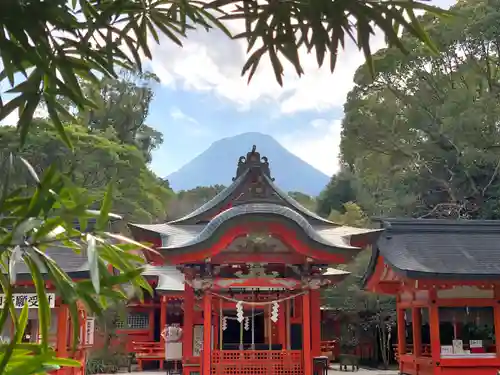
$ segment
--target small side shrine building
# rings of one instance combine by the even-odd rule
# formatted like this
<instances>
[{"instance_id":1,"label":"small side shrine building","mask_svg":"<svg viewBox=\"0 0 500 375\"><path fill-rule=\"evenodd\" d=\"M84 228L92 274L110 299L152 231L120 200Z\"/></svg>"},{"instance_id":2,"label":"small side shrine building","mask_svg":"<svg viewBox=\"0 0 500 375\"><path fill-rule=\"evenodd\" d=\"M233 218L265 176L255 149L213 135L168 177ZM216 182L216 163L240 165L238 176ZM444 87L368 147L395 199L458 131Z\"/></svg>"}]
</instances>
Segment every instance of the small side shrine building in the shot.
<instances>
[{"instance_id":1,"label":"small side shrine building","mask_svg":"<svg viewBox=\"0 0 500 375\"><path fill-rule=\"evenodd\" d=\"M381 236L374 251L369 268L364 280L366 289L373 292L392 295L397 298L397 357L401 374L416 375L498 375L500 368L500 346L497 342L496 336L500 330L500 221L467 221L422 219L390 220L383 220L384 232Z\"/></svg>"},{"instance_id":2,"label":"small side shrine building","mask_svg":"<svg viewBox=\"0 0 500 375\"><path fill-rule=\"evenodd\" d=\"M182 363L184 375L312 375L312 358L321 354L320 288L341 281L347 273L334 269L336 265L349 262L359 251L377 240L381 230L349 228L337 225L320 217L302 206L277 187L272 177L268 160L257 152L254 146L251 152L239 159L233 183L214 198L193 212L177 220L162 224L129 224L135 240L153 243L159 254L145 253L161 284L176 270L182 273L185 285L181 303L183 315L179 323L182 329ZM161 327L168 325L169 298L167 294L161 298L159 323ZM170 288L158 285L156 293ZM169 345L164 356L169 357Z\"/></svg>"}]
</instances>

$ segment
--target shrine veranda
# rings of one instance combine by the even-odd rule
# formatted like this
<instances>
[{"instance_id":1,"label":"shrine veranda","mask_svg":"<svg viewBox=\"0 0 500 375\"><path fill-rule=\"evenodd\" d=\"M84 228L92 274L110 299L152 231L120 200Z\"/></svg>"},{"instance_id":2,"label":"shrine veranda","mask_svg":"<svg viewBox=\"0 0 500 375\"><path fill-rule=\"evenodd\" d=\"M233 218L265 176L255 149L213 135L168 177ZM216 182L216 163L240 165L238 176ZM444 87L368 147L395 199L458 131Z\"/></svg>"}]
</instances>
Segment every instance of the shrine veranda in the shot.
<instances>
[{"instance_id":1,"label":"shrine veranda","mask_svg":"<svg viewBox=\"0 0 500 375\"><path fill-rule=\"evenodd\" d=\"M152 244L158 253L144 252L147 264L143 274L153 287L155 293L142 302L129 300L127 319L119 324L117 332L126 343L127 351L135 353L139 366L173 367L187 375L313 375L313 358L322 355L320 290L343 280L349 273L335 268L349 262L365 248L372 247L372 258L364 280L365 289L397 297L397 357L401 373L412 375L496 375L500 368L500 346L496 344L495 332L500 326L500 223L496 221L458 221L411 219L383 219L379 229L364 229L340 226L319 216L300 205L275 184L267 158L260 155L255 148L239 159L233 183L204 205L182 218L162 224L129 224L130 231L136 240ZM80 342L75 353L70 350L72 339L68 306L62 304L52 285L47 282L52 318L49 340L60 356L81 360L82 368L66 368L55 371L56 375L84 375L88 351L100 344L94 321L79 303ZM25 265L20 262L14 299L17 308L29 304L29 322L24 341L38 340L36 305L33 285ZM89 266L86 257L60 247L46 251L74 280L89 278ZM11 338L13 327L2 331L2 339Z\"/></svg>"}]
</instances>

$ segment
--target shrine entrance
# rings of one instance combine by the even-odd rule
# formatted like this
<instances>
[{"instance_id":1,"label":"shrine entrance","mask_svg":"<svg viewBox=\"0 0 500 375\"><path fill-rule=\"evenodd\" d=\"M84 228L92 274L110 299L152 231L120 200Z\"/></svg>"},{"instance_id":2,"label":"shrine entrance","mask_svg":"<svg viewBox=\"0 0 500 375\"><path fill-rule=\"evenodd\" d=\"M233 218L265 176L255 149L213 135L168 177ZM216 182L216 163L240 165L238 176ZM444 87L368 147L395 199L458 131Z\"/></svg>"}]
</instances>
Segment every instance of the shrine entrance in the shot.
<instances>
[{"instance_id":1,"label":"shrine entrance","mask_svg":"<svg viewBox=\"0 0 500 375\"><path fill-rule=\"evenodd\" d=\"M240 346L243 346L244 350L262 347L265 343L265 328L264 309L259 310L255 309L252 314L244 320L243 324L238 321L236 313L234 311L228 310L223 311L222 324L222 345L218 345L224 350L239 350Z\"/></svg>"},{"instance_id":2,"label":"shrine entrance","mask_svg":"<svg viewBox=\"0 0 500 375\"><path fill-rule=\"evenodd\" d=\"M349 274L332 267L349 262L365 247L374 243L382 231L375 229L361 229L336 225L303 207L276 186L271 175L268 159L259 155L254 146L252 151L238 160L236 175L232 184L203 206L182 218L164 224L130 224L131 232L137 240L155 244L157 252L144 252L149 263L174 265L184 275L183 312L182 361L183 375L312 375L313 357L321 355L320 288L342 281Z\"/></svg>"}]
</instances>

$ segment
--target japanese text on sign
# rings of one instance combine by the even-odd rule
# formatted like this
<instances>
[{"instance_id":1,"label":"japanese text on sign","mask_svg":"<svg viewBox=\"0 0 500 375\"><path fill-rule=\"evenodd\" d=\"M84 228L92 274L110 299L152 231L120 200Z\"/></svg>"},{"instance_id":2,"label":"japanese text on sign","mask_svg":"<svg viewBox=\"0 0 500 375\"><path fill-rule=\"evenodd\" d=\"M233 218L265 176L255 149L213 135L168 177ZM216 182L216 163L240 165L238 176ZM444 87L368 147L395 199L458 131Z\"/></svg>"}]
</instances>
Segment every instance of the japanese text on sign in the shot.
<instances>
[{"instance_id":1,"label":"japanese text on sign","mask_svg":"<svg viewBox=\"0 0 500 375\"><path fill-rule=\"evenodd\" d=\"M39 306L38 294L34 293L20 293L12 295L12 299L15 309L23 308L26 303L30 309L37 309ZM50 308L55 308L55 294L51 293L46 294L48 302ZM0 294L0 308L4 307L6 300L5 294Z\"/></svg>"}]
</instances>

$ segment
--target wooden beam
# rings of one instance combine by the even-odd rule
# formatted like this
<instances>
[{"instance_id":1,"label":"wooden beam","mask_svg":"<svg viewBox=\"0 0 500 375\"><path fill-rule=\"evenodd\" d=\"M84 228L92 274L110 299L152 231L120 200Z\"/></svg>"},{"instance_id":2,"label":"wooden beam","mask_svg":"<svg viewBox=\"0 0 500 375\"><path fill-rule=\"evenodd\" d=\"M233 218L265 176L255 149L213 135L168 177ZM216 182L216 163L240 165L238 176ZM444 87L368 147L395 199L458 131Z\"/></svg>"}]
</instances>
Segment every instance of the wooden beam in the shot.
<instances>
[{"instance_id":1,"label":"wooden beam","mask_svg":"<svg viewBox=\"0 0 500 375\"><path fill-rule=\"evenodd\" d=\"M306 292L302 297L302 335L304 366L304 375L312 375L312 367L311 344L311 322L310 307L311 305L309 292Z\"/></svg>"},{"instance_id":2,"label":"wooden beam","mask_svg":"<svg viewBox=\"0 0 500 375\"><path fill-rule=\"evenodd\" d=\"M185 361L193 356L193 337L194 315L194 293L193 288L186 284L185 283L184 306L184 318L183 322L184 326L183 331L183 357Z\"/></svg>"},{"instance_id":3,"label":"wooden beam","mask_svg":"<svg viewBox=\"0 0 500 375\"><path fill-rule=\"evenodd\" d=\"M210 292L205 292L203 300L204 315L203 336L203 360L202 375L211 375L211 345L212 323L212 296Z\"/></svg>"},{"instance_id":4,"label":"wooden beam","mask_svg":"<svg viewBox=\"0 0 500 375\"><path fill-rule=\"evenodd\" d=\"M412 321L413 343L413 352L416 357L420 357L421 355L422 348L421 331L421 312L420 308L414 308L416 307L412 308Z\"/></svg>"},{"instance_id":5,"label":"wooden beam","mask_svg":"<svg viewBox=\"0 0 500 375\"><path fill-rule=\"evenodd\" d=\"M320 297L320 290L310 290L311 310L310 314L311 316L310 323L311 321L311 329L312 351L312 356L321 356L321 320Z\"/></svg>"},{"instance_id":6,"label":"wooden beam","mask_svg":"<svg viewBox=\"0 0 500 375\"><path fill-rule=\"evenodd\" d=\"M399 358L406 353L406 334L405 330L406 326L405 316L405 312L404 308L401 308L398 303L397 308L397 316L398 350L398 356ZM401 360L400 363L400 370L402 370L401 365Z\"/></svg>"},{"instance_id":7,"label":"wooden beam","mask_svg":"<svg viewBox=\"0 0 500 375\"><path fill-rule=\"evenodd\" d=\"M67 358L68 354L68 326L69 314L68 305L63 304L58 308L57 323L57 341L56 348L58 357Z\"/></svg>"},{"instance_id":8,"label":"wooden beam","mask_svg":"<svg viewBox=\"0 0 500 375\"><path fill-rule=\"evenodd\" d=\"M431 290L431 302L429 308L429 320L430 332L431 350L431 354L433 361L439 361L441 356L440 332L439 309L436 299L436 292Z\"/></svg>"}]
</instances>

